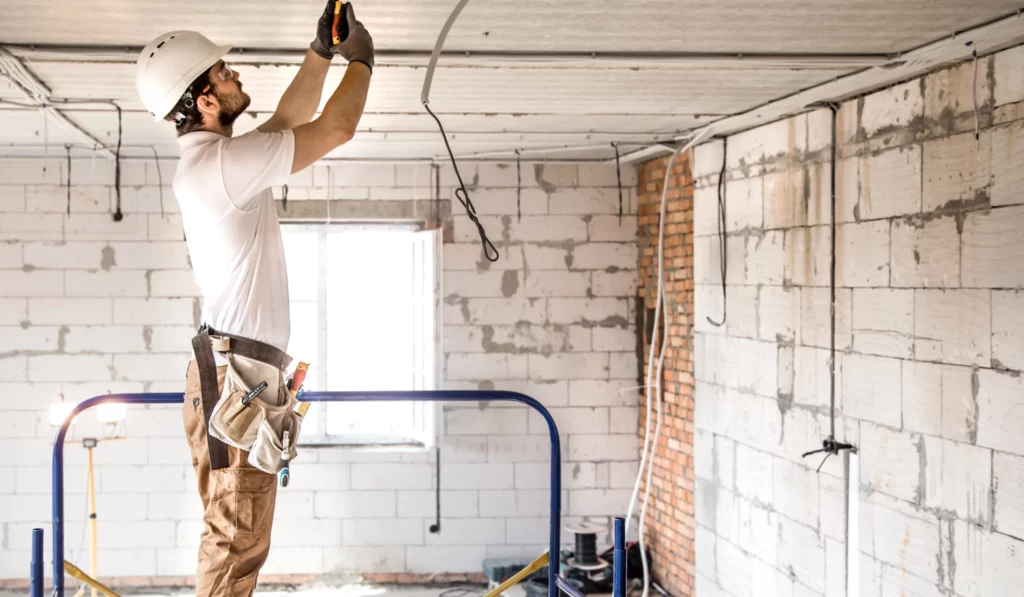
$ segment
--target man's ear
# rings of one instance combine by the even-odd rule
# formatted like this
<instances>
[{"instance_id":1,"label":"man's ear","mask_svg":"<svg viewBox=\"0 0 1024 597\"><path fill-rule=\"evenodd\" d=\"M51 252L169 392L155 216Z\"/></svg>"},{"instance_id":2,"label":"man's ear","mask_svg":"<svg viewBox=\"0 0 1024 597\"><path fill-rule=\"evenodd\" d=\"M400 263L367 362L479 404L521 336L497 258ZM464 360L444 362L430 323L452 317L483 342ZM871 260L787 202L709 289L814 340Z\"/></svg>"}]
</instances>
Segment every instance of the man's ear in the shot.
<instances>
[{"instance_id":1,"label":"man's ear","mask_svg":"<svg viewBox=\"0 0 1024 597\"><path fill-rule=\"evenodd\" d=\"M216 117L219 112L219 100L212 93L200 95L196 101L196 106L201 113Z\"/></svg>"}]
</instances>

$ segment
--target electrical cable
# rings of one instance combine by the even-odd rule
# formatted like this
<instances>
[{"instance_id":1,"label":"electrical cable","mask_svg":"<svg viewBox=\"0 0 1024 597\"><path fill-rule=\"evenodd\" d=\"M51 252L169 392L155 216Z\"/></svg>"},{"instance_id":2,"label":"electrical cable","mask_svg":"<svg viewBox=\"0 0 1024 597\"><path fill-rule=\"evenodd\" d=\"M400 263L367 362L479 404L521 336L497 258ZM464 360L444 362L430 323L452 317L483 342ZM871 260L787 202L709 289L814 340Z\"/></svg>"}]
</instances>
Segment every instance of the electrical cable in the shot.
<instances>
[{"instance_id":1,"label":"electrical cable","mask_svg":"<svg viewBox=\"0 0 1024 597\"><path fill-rule=\"evenodd\" d=\"M664 235L668 190L671 171L678 156L701 142L711 131L714 125L709 124L684 145L673 153L666 167L662 191L659 224L657 260L658 264L657 288L653 329L657 330L658 317L664 317L665 321L660 357L657 362L657 371L656 380L652 380L654 358L655 340L652 334L648 361L646 385L646 412L644 442L640 466L630 501L625 521L627 535L638 495L641 482L644 478L645 466L647 473L646 488L638 522L639 546L643 572L643 597L648 597L650 578L645 543L646 510L651 491L651 482L652 464L660 435L662 420L661 385L665 349L670 328L667 308L662 314L662 307L667 304L664 291ZM657 403L657 423L652 444L650 435L651 423L651 405L652 397Z\"/></svg>"},{"instance_id":2,"label":"electrical cable","mask_svg":"<svg viewBox=\"0 0 1024 597\"><path fill-rule=\"evenodd\" d=\"M722 318L721 322L714 321L710 316L706 317L707 321L713 326L720 327L725 324L727 317L727 241L725 191L725 182L727 159L727 137L722 137L722 164L719 176L718 185L718 234L720 238L720 261L722 296Z\"/></svg>"},{"instance_id":3,"label":"electrical cable","mask_svg":"<svg viewBox=\"0 0 1024 597\"><path fill-rule=\"evenodd\" d=\"M67 170L67 215L71 216L71 171L72 167L71 154L71 149L70 145L65 145Z\"/></svg>"},{"instance_id":4,"label":"electrical cable","mask_svg":"<svg viewBox=\"0 0 1024 597\"><path fill-rule=\"evenodd\" d=\"M121 208L121 161L120 156L123 137L123 127L122 108L116 104L113 104L117 110L118 124L118 142L115 157L115 182L116 204L116 210L112 218L116 222L122 221L123 215Z\"/></svg>"},{"instance_id":5,"label":"electrical cable","mask_svg":"<svg viewBox=\"0 0 1024 597\"><path fill-rule=\"evenodd\" d=\"M521 222L522 215L521 210L521 192L522 188L521 175L521 154L518 148L515 152L516 156L517 178L517 198L516 202L517 208L517 221Z\"/></svg>"},{"instance_id":6,"label":"electrical cable","mask_svg":"<svg viewBox=\"0 0 1024 597\"><path fill-rule=\"evenodd\" d=\"M619 148L617 143L611 143L611 145L615 151L615 158L617 178L619 205L618 216L620 225L621 225L623 216L623 192L621 176L621 161Z\"/></svg>"},{"instance_id":7,"label":"electrical cable","mask_svg":"<svg viewBox=\"0 0 1024 597\"><path fill-rule=\"evenodd\" d=\"M980 118L978 104L977 87L978 65L978 56L976 48L972 48L973 66L972 93L975 129L974 134L976 143L980 148Z\"/></svg>"},{"instance_id":8,"label":"electrical cable","mask_svg":"<svg viewBox=\"0 0 1024 597\"><path fill-rule=\"evenodd\" d=\"M500 256L495 246L489 239L483 226L478 217L458 168L457 162L440 119L436 115L429 107L429 93L437 63L446 38L452 26L469 0L460 0L449 16L443 27L435 44L427 69L421 94L421 101L429 115L435 120L440 131L460 186L455 192L456 197L465 209L468 216L477 229L485 256L490 262L496 262Z\"/></svg>"},{"instance_id":9,"label":"electrical cable","mask_svg":"<svg viewBox=\"0 0 1024 597\"><path fill-rule=\"evenodd\" d=\"M165 217L164 202L163 188L162 173L160 168L159 157L155 147L150 145L150 148L154 157L154 163L156 167L158 182L159 197L161 218Z\"/></svg>"}]
</instances>

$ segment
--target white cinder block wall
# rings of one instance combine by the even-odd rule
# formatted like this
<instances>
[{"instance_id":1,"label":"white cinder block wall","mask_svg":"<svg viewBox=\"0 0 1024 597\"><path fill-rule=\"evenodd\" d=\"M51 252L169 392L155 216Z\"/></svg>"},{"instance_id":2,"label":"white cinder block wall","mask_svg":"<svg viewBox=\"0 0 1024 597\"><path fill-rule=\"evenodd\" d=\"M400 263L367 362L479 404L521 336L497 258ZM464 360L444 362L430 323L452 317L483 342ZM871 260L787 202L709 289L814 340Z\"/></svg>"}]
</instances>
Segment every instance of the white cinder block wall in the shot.
<instances>
[{"instance_id":1,"label":"white cinder block wall","mask_svg":"<svg viewBox=\"0 0 1024 597\"><path fill-rule=\"evenodd\" d=\"M862 597L928 596L989 597L1019 594L1024 583L1024 335L1024 122L1022 118L1024 47L978 60L979 141L975 141L970 62L843 104L838 115L836 369L837 438L859 446L860 568L847 571L845 562L844 471L841 458L832 457L817 475L821 454L803 460L800 453L818 448L829 430L830 111L821 110L729 137L727 154L728 323L719 329L706 322L721 315L716 183L722 160L721 142L703 144L694 155L698 187L695 201L696 339L697 584L699 597L846 596L846 573L858 576Z\"/></svg>"},{"instance_id":2,"label":"white cinder block wall","mask_svg":"<svg viewBox=\"0 0 1024 597\"><path fill-rule=\"evenodd\" d=\"M0 160L0 455L0 579L26 579L32 527L49 528L51 431L46 408L61 397L73 402L105 392L180 391L200 307L173 194L165 185L162 216L158 171L153 162L125 161L123 171L123 222L111 221L113 167L99 158L74 162L71 215L67 215L64 160ZM520 220L516 215L515 165L462 165L463 175L476 186L472 198L502 257L492 265L482 258L475 229L455 202L454 243L443 246L445 388L521 390L550 407L561 429L564 467L563 515L571 522L586 518L604 525L626 508L637 459L634 306L637 262L635 172L624 168L625 214L619 222L615 167L606 165L550 166L523 164ZM271 554L265 574L299 574L341 571L389 573L477 572L486 556L534 556L546 546L548 523L548 441L543 420L523 407L483 406L445 410L441 476L443 520L440 536L427 532L435 517L433 453L368 453L334 449L304 450L290 488L280 491ZM130 410L125 441L103 444L96 452L101 577L183 577L193 574L203 522L178 407ZM375 166L316 166L291 181L289 199L429 199L432 194L429 166ZM67 545L71 559L86 566L84 449L67 447ZM77 437L101 433L91 415L82 417ZM442 169L443 197L450 197L454 176ZM175 165L166 161L159 172L167 186Z\"/></svg>"}]
</instances>

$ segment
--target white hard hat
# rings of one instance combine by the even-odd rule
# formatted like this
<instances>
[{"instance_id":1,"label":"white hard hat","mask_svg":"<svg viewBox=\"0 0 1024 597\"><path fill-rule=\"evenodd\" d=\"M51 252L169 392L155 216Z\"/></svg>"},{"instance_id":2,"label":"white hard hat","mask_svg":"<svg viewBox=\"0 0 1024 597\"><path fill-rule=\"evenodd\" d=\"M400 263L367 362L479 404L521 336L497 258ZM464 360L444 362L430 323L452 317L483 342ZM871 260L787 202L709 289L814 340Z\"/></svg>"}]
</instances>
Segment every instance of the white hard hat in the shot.
<instances>
[{"instance_id":1,"label":"white hard hat","mask_svg":"<svg viewBox=\"0 0 1024 597\"><path fill-rule=\"evenodd\" d=\"M159 121L168 115L194 80L230 51L231 45L218 46L201 34L191 31L174 31L163 34L151 41L143 50L137 62L136 86L145 108Z\"/></svg>"}]
</instances>

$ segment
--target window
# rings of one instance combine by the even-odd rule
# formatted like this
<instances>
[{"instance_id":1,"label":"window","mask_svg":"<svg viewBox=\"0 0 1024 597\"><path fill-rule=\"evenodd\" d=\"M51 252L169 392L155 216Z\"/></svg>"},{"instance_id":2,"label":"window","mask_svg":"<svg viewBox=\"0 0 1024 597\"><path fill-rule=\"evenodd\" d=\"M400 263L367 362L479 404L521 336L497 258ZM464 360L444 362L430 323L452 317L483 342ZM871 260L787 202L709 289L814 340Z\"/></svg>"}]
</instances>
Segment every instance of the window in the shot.
<instances>
[{"instance_id":1,"label":"window","mask_svg":"<svg viewBox=\"0 0 1024 597\"><path fill-rule=\"evenodd\" d=\"M438 380L439 236L435 231L421 231L409 226L328 224L307 225L283 224L282 229L289 276L291 335L288 352L295 360L312 363L304 385L307 390L355 391L436 389ZM437 403L416 402L357 402L313 404L303 424L301 445L428 446L433 444Z\"/></svg>"}]
</instances>

